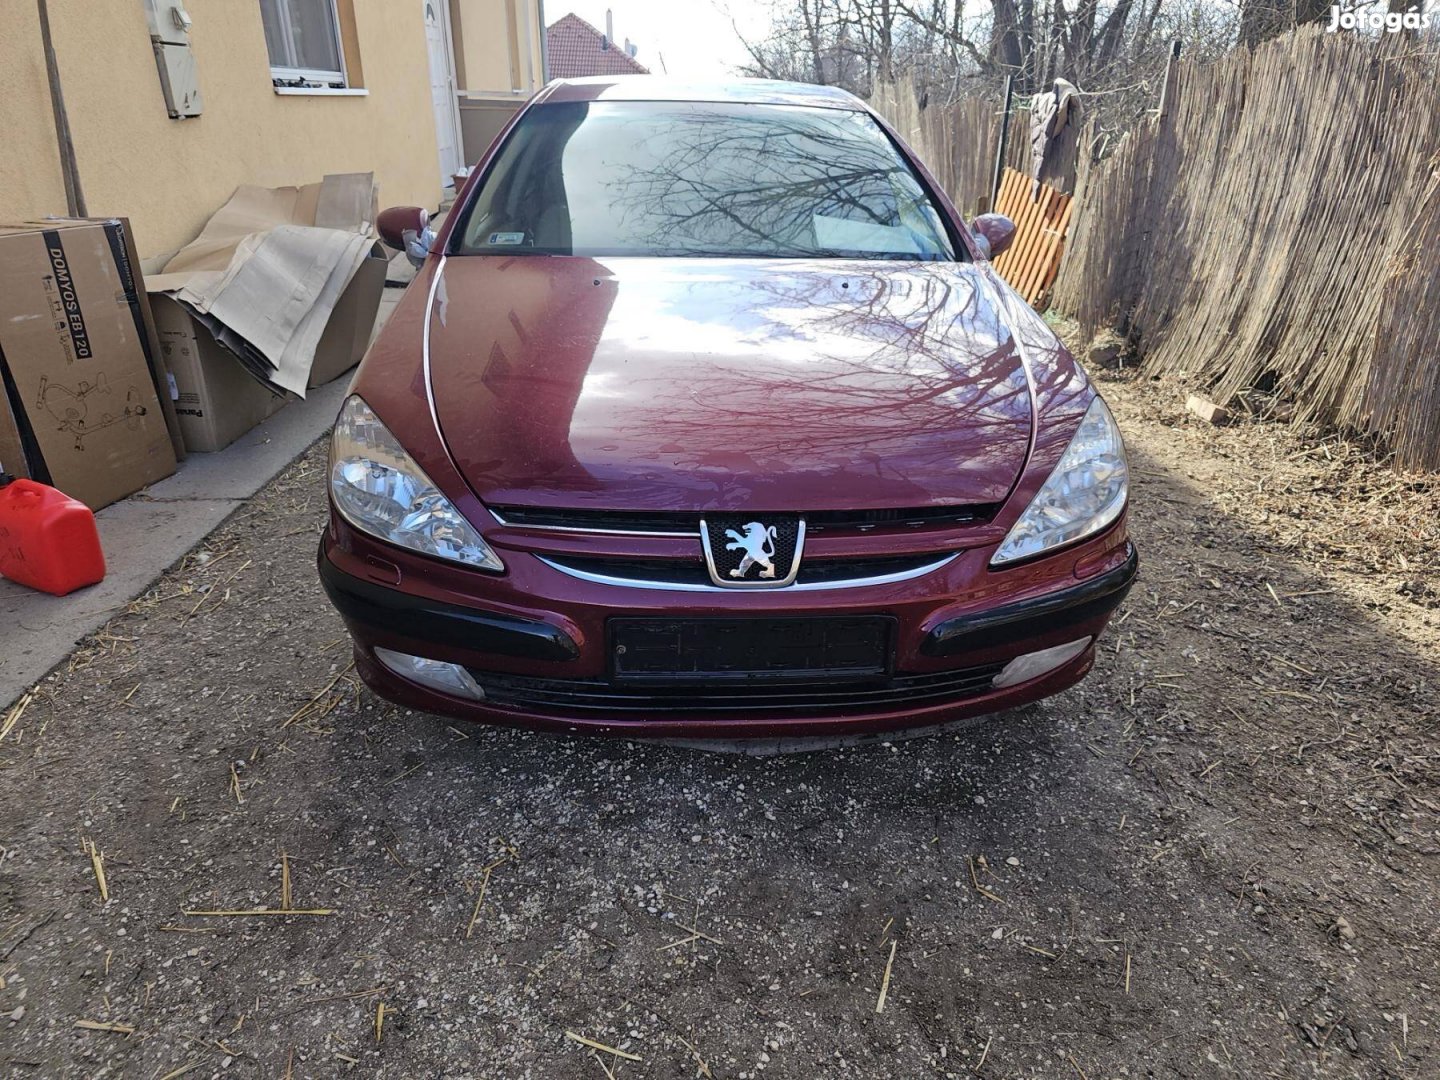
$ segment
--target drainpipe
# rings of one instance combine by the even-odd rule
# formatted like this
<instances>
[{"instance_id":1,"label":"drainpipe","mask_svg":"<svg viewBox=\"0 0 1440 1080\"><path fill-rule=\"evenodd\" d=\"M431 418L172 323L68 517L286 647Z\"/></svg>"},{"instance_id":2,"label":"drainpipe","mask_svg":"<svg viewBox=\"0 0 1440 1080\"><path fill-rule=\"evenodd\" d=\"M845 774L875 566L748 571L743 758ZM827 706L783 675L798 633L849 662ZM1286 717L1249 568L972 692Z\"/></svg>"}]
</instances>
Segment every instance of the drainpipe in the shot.
<instances>
[{"instance_id":1,"label":"drainpipe","mask_svg":"<svg viewBox=\"0 0 1440 1080\"><path fill-rule=\"evenodd\" d=\"M550 74L548 50L548 37L544 6L544 0L537 0L537 16L540 28L541 76L542 86L550 81Z\"/></svg>"},{"instance_id":2,"label":"drainpipe","mask_svg":"<svg viewBox=\"0 0 1440 1080\"><path fill-rule=\"evenodd\" d=\"M47 0L37 0L39 21L58 146L66 192L68 214L72 217L88 216L63 97L48 15Z\"/></svg>"}]
</instances>

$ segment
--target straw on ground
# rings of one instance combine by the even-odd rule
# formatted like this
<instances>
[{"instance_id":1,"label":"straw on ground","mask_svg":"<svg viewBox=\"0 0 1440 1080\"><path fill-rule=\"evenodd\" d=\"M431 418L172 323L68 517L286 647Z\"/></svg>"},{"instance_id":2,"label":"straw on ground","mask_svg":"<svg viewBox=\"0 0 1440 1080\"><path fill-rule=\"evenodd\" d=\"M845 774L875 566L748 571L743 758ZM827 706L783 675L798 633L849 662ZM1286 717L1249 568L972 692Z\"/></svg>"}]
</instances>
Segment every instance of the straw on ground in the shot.
<instances>
[{"instance_id":1,"label":"straw on ground","mask_svg":"<svg viewBox=\"0 0 1440 1080\"><path fill-rule=\"evenodd\" d=\"M643 1061L642 1057L593 1040L569 1030L564 1031L565 1037L582 1045L628 1060L638 1062Z\"/></svg>"}]
</instances>

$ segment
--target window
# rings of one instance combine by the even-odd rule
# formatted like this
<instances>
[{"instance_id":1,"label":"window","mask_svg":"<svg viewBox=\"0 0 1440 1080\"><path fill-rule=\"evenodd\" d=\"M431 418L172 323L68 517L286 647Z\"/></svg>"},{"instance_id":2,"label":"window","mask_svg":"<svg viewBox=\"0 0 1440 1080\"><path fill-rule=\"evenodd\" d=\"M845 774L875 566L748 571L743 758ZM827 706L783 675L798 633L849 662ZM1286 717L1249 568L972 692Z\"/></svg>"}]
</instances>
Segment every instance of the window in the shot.
<instances>
[{"instance_id":1,"label":"window","mask_svg":"<svg viewBox=\"0 0 1440 1080\"><path fill-rule=\"evenodd\" d=\"M261 14L271 67L272 79L276 86L345 88L347 83L336 0L260 0Z\"/></svg>"},{"instance_id":2,"label":"window","mask_svg":"<svg viewBox=\"0 0 1440 1080\"><path fill-rule=\"evenodd\" d=\"M856 111L795 106L727 103L593 102L545 104L530 109L507 139L472 206L462 233L464 252L513 255L777 257L955 260L957 255L936 205L902 154L869 115Z\"/></svg>"}]
</instances>

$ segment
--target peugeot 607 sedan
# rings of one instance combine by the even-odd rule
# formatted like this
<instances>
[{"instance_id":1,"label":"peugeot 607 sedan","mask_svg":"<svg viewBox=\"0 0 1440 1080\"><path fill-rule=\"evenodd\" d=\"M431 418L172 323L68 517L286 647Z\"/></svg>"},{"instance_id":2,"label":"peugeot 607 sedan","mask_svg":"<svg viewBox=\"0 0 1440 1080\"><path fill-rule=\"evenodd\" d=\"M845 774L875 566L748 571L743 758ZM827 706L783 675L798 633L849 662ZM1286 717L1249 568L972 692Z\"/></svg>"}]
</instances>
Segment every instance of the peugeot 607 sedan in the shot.
<instances>
[{"instance_id":1,"label":"peugeot 607 sedan","mask_svg":"<svg viewBox=\"0 0 1440 1080\"><path fill-rule=\"evenodd\" d=\"M1045 323L989 264L1015 227L990 214L967 226L912 153L865 104L837 89L753 80L700 86L635 76L553 82L524 107L479 165L437 236L415 207L383 213L381 234L420 263L416 277L358 371L334 429L329 472L331 515L318 558L322 581L353 636L358 672L379 695L412 707L482 721L558 731L723 740L856 735L927 728L1035 701L1076 684L1092 666L1096 640L1136 575L1137 555L1126 535L1127 465L1120 434L1103 400Z\"/></svg>"}]
</instances>

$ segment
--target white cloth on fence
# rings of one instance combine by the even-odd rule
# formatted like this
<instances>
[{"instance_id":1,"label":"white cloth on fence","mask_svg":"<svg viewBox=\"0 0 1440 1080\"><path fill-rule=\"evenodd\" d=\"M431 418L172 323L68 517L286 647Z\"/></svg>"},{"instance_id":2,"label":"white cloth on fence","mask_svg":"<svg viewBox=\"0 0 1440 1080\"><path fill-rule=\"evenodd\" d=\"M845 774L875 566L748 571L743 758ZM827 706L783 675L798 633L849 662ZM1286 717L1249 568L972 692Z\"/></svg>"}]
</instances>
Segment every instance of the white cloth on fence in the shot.
<instances>
[{"instance_id":1,"label":"white cloth on fence","mask_svg":"<svg viewBox=\"0 0 1440 1080\"><path fill-rule=\"evenodd\" d=\"M1065 79L1056 78L1052 89L1032 97L1030 109L1030 129L1031 161L1033 181L1032 198L1037 198L1046 157L1051 147L1068 125L1078 122L1080 108L1079 89Z\"/></svg>"}]
</instances>

